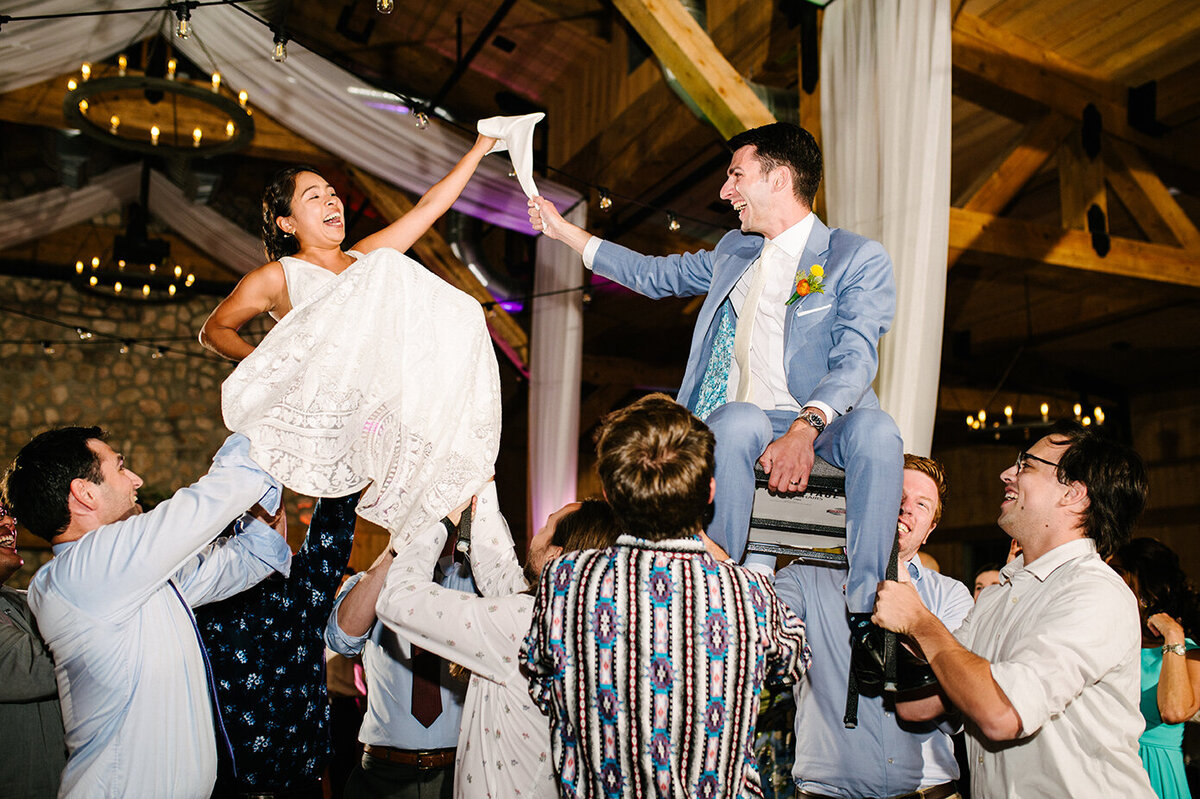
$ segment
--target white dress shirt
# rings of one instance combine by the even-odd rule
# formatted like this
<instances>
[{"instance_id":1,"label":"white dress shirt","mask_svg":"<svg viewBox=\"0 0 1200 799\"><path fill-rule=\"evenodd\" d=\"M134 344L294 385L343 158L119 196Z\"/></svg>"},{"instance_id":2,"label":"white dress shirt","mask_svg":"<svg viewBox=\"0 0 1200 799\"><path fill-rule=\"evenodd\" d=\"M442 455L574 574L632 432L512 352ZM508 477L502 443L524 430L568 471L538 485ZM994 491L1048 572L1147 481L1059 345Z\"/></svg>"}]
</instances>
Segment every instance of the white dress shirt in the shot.
<instances>
[{"instance_id":1,"label":"white dress shirt","mask_svg":"<svg viewBox=\"0 0 1200 799\"><path fill-rule=\"evenodd\" d=\"M381 620L420 647L467 667L472 673L466 696L456 759L454 792L461 799L510 799L517 797L557 798L559 787L551 766L549 722L530 698L528 680L520 671L519 649L532 619L533 597L511 593L524 587L511 536L497 506L494 483L490 483L479 496L472 533L471 559L478 587L498 595L479 597L442 588L429 581L434 562L445 541L445 528L414 538L396 554L376 607Z\"/></svg>"},{"instance_id":2,"label":"white dress shirt","mask_svg":"<svg viewBox=\"0 0 1200 799\"><path fill-rule=\"evenodd\" d=\"M990 662L992 675L1022 720L1021 738L1001 744L984 740L969 726L968 748L973 796L980 798L1057 796L1147 798L1155 796L1138 754L1138 739L1145 725L1140 712L1140 623L1136 599L1120 577L1099 558L1092 539L1078 539L1057 547L1026 566L1021 556L1001 569L1000 583L983 591L973 612L954 635L964 646Z\"/></svg>"},{"instance_id":3,"label":"white dress shirt","mask_svg":"<svg viewBox=\"0 0 1200 799\"><path fill-rule=\"evenodd\" d=\"M821 411L830 423L836 414L828 404L818 401L804 401L793 396L788 387L784 361L784 330L789 307L786 303L794 289L796 271L817 217L810 213L771 241L777 248L767 264L768 272L767 279L758 303L749 356L752 377L749 401L766 410L783 410L798 413L804 407L812 407ZM741 312L755 270L752 263L730 292L730 299L735 312ZM731 402L737 392L740 370L735 358L730 360L726 397ZM602 239L593 235L586 244L582 256L585 267L590 269Z\"/></svg>"},{"instance_id":4,"label":"white dress shirt","mask_svg":"<svg viewBox=\"0 0 1200 799\"><path fill-rule=\"evenodd\" d=\"M257 583L273 571L287 573L292 553L283 537L261 522L243 516L240 535L212 542L230 523L255 503L277 508L279 485L249 459L247 438L234 434L219 451L208 474L147 513L95 529L75 541L54 546L55 557L34 575L27 598L54 658L69 753L59 797L169 797L208 799L216 778L217 754L209 688L201 649L190 607L221 600Z\"/></svg>"}]
</instances>

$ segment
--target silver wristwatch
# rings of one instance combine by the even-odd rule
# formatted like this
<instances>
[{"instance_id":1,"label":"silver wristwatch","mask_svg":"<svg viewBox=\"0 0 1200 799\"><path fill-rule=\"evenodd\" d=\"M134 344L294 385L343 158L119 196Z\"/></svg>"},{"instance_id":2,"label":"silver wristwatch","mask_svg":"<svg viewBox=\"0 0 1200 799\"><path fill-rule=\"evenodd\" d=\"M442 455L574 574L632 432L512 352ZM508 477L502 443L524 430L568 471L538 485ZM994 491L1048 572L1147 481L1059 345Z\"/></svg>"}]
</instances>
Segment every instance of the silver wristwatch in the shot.
<instances>
[{"instance_id":1,"label":"silver wristwatch","mask_svg":"<svg viewBox=\"0 0 1200 799\"><path fill-rule=\"evenodd\" d=\"M814 411L806 410L802 410L796 419L806 421L810 426L814 428L818 435L825 429L826 423L819 414Z\"/></svg>"},{"instance_id":2,"label":"silver wristwatch","mask_svg":"<svg viewBox=\"0 0 1200 799\"><path fill-rule=\"evenodd\" d=\"M1174 643L1176 644L1164 644L1162 647L1162 653L1165 654L1170 653L1186 657L1186 648L1184 644Z\"/></svg>"}]
</instances>

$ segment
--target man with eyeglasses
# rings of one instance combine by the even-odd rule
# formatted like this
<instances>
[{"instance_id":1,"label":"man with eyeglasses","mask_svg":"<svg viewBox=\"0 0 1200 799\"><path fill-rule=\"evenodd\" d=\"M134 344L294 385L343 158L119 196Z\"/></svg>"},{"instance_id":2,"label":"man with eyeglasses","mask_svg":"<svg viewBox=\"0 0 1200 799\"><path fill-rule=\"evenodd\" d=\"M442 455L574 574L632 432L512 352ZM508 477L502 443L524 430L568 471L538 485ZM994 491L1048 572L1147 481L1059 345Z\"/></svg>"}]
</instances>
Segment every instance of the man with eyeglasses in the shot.
<instances>
[{"instance_id":1,"label":"man with eyeglasses","mask_svg":"<svg viewBox=\"0 0 1200 799\"><path fill-rule=\"evenodd\" d=\"M1072 796L1154 797L1138 754L1138 738L1144 726L1139 709L1140 627L1136 598L1102 559L1129 539L1133 524L1144 506L1148 481L1140 457L1133 451L1075 423L1059 423L1000 475L1004 488L998 524L1022 546L1022 554L1001 569L1000 583L980 596L978 604L953 636L924 606L911 584L881 582L873 619L879 625L908 637L929 661L942 687L939 695L897 704L899 716L912 720L937 718L953 705L966 717L973 797Z\"/></svg>"}]
</instances>

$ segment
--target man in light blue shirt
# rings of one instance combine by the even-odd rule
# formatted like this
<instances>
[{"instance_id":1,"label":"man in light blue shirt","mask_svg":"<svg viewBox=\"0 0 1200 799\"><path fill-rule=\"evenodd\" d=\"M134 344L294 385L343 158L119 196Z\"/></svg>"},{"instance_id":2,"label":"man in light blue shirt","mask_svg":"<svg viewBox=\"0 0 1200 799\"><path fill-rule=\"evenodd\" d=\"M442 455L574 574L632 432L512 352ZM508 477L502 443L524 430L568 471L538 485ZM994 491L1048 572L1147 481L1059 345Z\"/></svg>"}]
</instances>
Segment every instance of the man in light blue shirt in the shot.
<instances>
[{"instance_id":1,"label":"man in light blue shirt","mask_svg":"<svg viewBox=\"0 0 1200 799\"><path fill-rule=\"evenodd\" d=\"M287 572L291 555L284 536L267 524L279 502L280 486L248 458L248 439L232 435L217 454L207 475L143 515L136 497L142 481L106 442L100 427L52 429L34 438L19 453L3 479L5 499L22 525L53 543L55 558L36 573L29 589L29 603L55 660L69 754L61 789L61 797L165 797L207 799L217 773L217 742L205 659L190 608L243 591L274 571ZM213 541L235 519L236 536Z\"/></svg>"},{"instance_id":2,"label":"man in light blue shirt","mask_svg":"<svg viewBox=\"0 0 1200 799\"><path fill-rule=\"evenodd\" d=\"M796 743L793 773L798 797L892 797L906 795L935 799L957 796L958 765L954 757L950 725L901 723L880 696L864 696L859 700L857 727L847 728L843 721L851 656L850 631L844 595L847 574L844 569L794 563L777 573L775 589L780 599L805 621L813 658L805 680L796 686ZM972 608L972 597L964 584L922 567L917 554L940 519L945 491L945 474L937 461L906 454L901 508L899 513L900 563L925 603L950 629L955 629Z\"/></svg>"},{"instance_id":3,"label":"man in light blue shirt","mask_svg":"<svg viewBox=\"0 0 1200 799\"><path fill-rule=\"evenodd\" d=\"M447 661L412 647L378 619L374 608L394 556L389 546L368 570L352 576L344 585L333 606L325 633L325 644L340 655L351 656L361 653L367 684L367 708L358 737L365 747L360 765L350 774L344 794L347 799L390 799L394 797L451 797L454 761L467 683L450 675ZM439 563L440 583L445 587L474 594L477 588L466 567L445 557ZM416 694L434 702L433 709L414 708L414 671L422 672L422 659L428 659L429 683L416 685Z\"/></svg>"}]
</instances>

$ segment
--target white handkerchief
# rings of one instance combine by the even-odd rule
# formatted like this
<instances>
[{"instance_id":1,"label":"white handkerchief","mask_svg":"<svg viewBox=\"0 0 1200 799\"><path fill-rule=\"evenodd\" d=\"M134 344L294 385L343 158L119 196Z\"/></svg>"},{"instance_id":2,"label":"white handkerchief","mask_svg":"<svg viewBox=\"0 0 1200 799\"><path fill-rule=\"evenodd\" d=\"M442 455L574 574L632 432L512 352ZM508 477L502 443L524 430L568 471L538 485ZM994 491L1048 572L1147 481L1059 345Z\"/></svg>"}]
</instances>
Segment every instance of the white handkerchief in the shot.
<instances>
[{"instance_id":1,"label":"white handkerchief","mask_svg":"<svg viewBox=\"0 0 1200 799\"><path fill-rule=\"evenodd\" d=\"M482 119L477 124L477 131L484 135L494 137L499 140L488 153L508 151L518 180L527 197L531 198L537 195L538 191L532 175L533 166L532 145L533 130L537 122L541 121L546 115L541 112L512 117L501 116Z\"/></svg>"}]
</instances>

